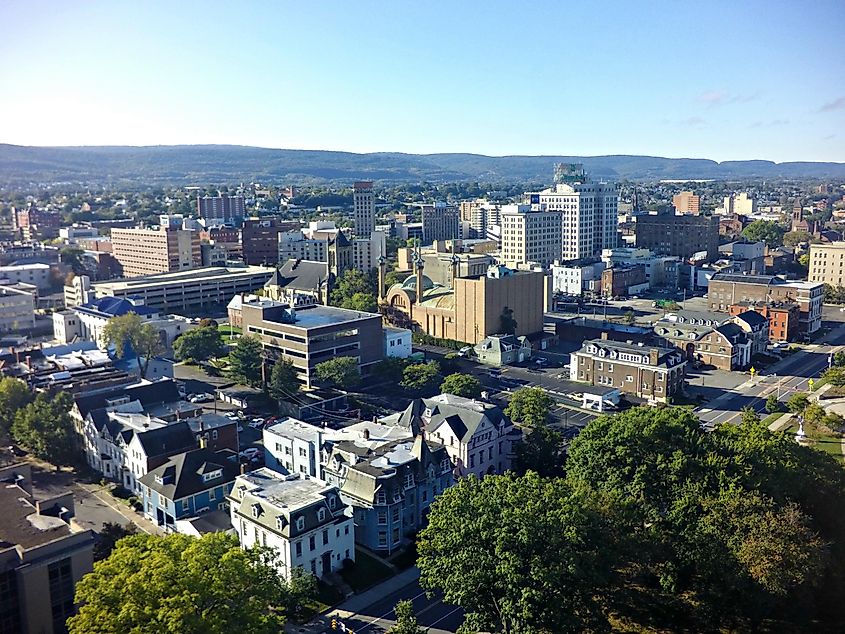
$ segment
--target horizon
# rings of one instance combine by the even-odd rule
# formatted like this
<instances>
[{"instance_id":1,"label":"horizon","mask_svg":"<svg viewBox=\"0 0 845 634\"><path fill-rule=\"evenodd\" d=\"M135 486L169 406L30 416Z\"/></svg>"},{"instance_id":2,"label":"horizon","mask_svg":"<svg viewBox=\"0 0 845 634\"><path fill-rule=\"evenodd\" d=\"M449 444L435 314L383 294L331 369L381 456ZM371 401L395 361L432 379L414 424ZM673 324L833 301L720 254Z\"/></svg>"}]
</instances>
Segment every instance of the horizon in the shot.
<instances>
[{"instance_id":1,"label":"horizon","mask_svg":"<svg viewBox=\"0 0 845 634\"><path fill-rule=\"evenodd\" d=\"M840 79L845 76L845 11L840 0L821 0L806 5L758 0L740 3L717 0L706 5L670 2L639 5L618 1L560 4L546 0L523 7L504 2L356 3L251 2L236 7L220 1L168 4L159 0L139 5L99 1L70 5L52 0L25 2L12 0L0 6L0 19L11 28L0 43L0 75L7 94L0 106L0 121L14 122L0 131L0 142L34 147L216 145L373 153L399 146L407 154L471 153L487 156L605 156L706 157L713 161L845 162L845 92Z\"/></svg>"}]
</instances>

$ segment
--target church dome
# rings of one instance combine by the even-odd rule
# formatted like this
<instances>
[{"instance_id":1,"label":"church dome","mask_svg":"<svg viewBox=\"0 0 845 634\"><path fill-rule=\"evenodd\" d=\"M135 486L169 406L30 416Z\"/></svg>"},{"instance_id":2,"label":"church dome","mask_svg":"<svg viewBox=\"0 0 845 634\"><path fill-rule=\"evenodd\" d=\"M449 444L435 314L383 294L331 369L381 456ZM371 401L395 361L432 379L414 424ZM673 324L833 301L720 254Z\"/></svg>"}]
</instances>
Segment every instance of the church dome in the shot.
<instances>
[{"instance_id":1,"label":"church dome","mask_svg":"<svg viewBox=\"0 0 845 634\"><path fill-rule=\"evenodd\" d=\"M405 279L402 284L403 289L412 291L416 291L417 285L417 275L415 274ZM431 289L435 286L432 280L423 274L422 279L422 288L423 292Z\"/></svg>"}]
</instances>

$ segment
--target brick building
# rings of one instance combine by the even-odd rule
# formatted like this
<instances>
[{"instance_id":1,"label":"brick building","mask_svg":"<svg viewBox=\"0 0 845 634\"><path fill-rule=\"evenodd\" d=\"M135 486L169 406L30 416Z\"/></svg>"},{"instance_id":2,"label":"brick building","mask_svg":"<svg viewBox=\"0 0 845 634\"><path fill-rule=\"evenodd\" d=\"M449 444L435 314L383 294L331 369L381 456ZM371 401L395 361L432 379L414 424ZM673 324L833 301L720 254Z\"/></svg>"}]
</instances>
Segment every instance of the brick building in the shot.
<instances>
[{"instance_id":1,"label":"brick building","mask_svg":"<svg viewBox=\"0 0 845 634\"><path fill-rule=\"evenodd\" d=\"M639 264L631 266L621 266L609 268L602 271L601 280L601 284L602 294L607 297L626 297L631 293L637 293L648 288L645 265Z\"/></svg>"},{"instance_id":2,"label":"brick building","mask_svg":"<svg viewBox=\"0 0 845 634\"><path fill-rule=\"evenodd\" d=\"M286 221L279 218L252 218L244 220L241 237L243 261L249 265L263 265L268 266L279 263L279 237L280 233L299 229L301 225L296 221Z\"/></svg>"},{"instance_id":3,"label":"brick building","mask_svg":"<svg viewBox=\"0 0 845 634\"><path fill-rule=\"evenodd\" d=\"M793 302L779 302L761 303L741 302L728 307L729 315L738 315L744 312L753 311L761 315L768 320L769 341L773 343L780 342L790 342L798 339L799 332L800 309L798 304Z\"/></svg>"},{"instance_id":4,"label":"brick building","mask_svg":"<svg viewBox=\"0 0 845 634\"><path fill-rule=\"evenodd\" d=\"M654 214L636 216L635 236L636 234L636 247L649 249L657 255L689 258L699 252L706 252L708 262L718 258L719 235L719 218L715 216L693 215L677 215L673 213Z\"/></svg>"},{"instance_id":5,"label":"brick building","mask_svg":"<svg viewBox=\"0 0 845 634\"><path fill-rule=\"evenodd\" d=\"M604 338L584 341L580 350L571 353L570 380L596 385L616 388L621 391L652 402L664 402L683 390L687 361L683 352L677 348L610 341Z\"/></svg>"}]
</instances>

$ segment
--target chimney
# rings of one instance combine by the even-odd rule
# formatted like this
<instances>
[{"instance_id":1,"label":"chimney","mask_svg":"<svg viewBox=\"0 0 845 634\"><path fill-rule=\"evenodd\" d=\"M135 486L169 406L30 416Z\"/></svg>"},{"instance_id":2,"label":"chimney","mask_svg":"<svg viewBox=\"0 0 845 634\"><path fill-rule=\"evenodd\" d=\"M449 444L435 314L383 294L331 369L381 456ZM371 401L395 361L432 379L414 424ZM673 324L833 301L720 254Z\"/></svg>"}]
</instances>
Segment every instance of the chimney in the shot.
<instances>
[{"instance_id":1,"label":"chimney","mask_svg":"<svg viewBox=\"0 0 845 634\"><path fill-rule=\"evenodd\" d=\"M649 352L649 361L650 365L657 365L659 361L659 350L652 348Z\"/></svg>"},{"instance_id":2,"label":"chimney","mask_svg":"<svg viewBox=\"0 0 845 634\"><path fill-rule=\"evenodd\" d=\"M32 356L28 355L25 357L25 361L27 366L31 371L32 368L31 357Z\"/></svg>"},{"instance_id":3,"label":"chimney","mask_svg":"<svg viewBox=\"0 0 845 634\"><path fill-rule=\"evenodd\" d=\"M246 465L244 464L240 464L240 475L244 475L246 472Z\"/></svg>"},{"instance_id":4,"label":"chimney","mask_svg":"<svg viewBox=\"0 0 845 634\"><path fill-rule=\"evenodd\" d=\"M608 332L606 331L602 331L601 334L601 340L608 340Z\"/></svg>"},{"instance_id":5,"label":"chimney","mask_svg":"<svg viewBox=\"0 0 845 634\"><path fill-rule=\"evenodd\" d=\"M369 440L370 438L370 430L365 428L363 432L363 436L364 440Z\"/></svg>"}]
</instances>

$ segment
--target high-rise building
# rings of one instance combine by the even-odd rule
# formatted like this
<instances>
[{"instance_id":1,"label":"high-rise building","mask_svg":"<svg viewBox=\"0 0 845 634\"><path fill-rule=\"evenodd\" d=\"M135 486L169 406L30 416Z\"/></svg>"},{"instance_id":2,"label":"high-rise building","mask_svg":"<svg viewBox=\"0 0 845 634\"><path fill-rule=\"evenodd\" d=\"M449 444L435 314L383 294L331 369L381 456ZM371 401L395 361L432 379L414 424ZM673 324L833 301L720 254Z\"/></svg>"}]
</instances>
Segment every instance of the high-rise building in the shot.
<instances>
[{"instance_id":1,"label":"high-rise building","mask_svg":"<svg viewBox=\"0 0 845 634\"><path fill-rule=\"evenodd\" d=\"M635 233L637 247L648 249L660 256L676 256L688 259L698 252L706 252L706 258L711 261L717 259L719 240L719 218L715 216L691 215L679 215L670 211L665 213L642 215L636 217Z\"/></svg>"},{"instance_id":2,"label":"high-rise building","mask_svg":"<svg viewBox=\"0 0 845 634\"><path fill-rule=\"evenodd\" d=\"M375 228L375 202L372 182L366 181L360 181L353 184L354 228L355 236L362 238L369 238Z\"/></svg>"},{"instance_id":3,"label":"high-rise building","mask_svg":"<svg viewBox=\"0 0 845 634\"><path fill-rule=\"evenodd\" d=\"M422 205L422 223L423 243L430 244L438 240L450 240L460 238L460 222L459 211L456 206L441 202Z\"/></svg>"},{"instance_id":4,"label":"high-rise building","mask_svg":"<svg viewBox=\"0 0 845 634\"><path fill-rule=\"evenodd\" d=\"M156 229L112 229L111 235L113 256L122 265L124 277L131 277L186 270L201 266L201 253L199 233L195 231L163 227Z\"/></svg>"},{"instance_id":5,"label":"high-rise building","mask_svg":"<svg viewBox=\"0 0 845 634\"><path fill-rule=\"evenodd\" d=\"M29 207L22 209L12 208L12 225L14 230L20 233L21 238L25 241L32 241L38 239L46 239L58 237L63 218L59 213L38 209L33 202Z\"/></svg>"},{"instance_id":6,"label":"high-rise building","mask_svg":"<svg viewBox=\"0 0 845 634\"><path fill-rule=\"evenodd\" d=\"M205 220L208 225L231 224L239 224L243 219L245 215L245 208L244 197L239 195L233 196L223 193L219 193L218 196L211 196L197 197L197 211L199 216Z\"/></svg>"},{"instance_id":7,"label":"high-rise building","mask_svg":"<svg viewBox=\"0 0 845 634\"><path fill-rule=\"evenodd\" d=\"M831 243L825 243L811 244L809 249L808 282L821 282L834 287L845 286L845 242L835 242Z\"/></svg>"},{"instance_id":8,"label":"high-rise building","mask_svg":"<svg viewBox=\"0 0 845 634\"><path fill-rule=\"evenodd\" d=\"M501 251L503 263L510 267L519 267L530 263L547 267L560 258L562 249L562 214L556 211L542 211L539 205L523 205L506 205L502 207L501 214L502 235L501 240Z\"/></svg>"},{"instance_id":9,"label":"high-rise building","mask_svg":"<svg viewBox=\"0 0 845 634\"><path fill-rule=\"evenodd\" d=\"M556 183L553 187L537 192L526 192L527 202L533 205L539 205L543 211L555 211L561 214L562 252L559 257L563 260L580 260L599 255L603 249L616 247L618 241L617 218L619 196L617 186L611 183L593 182L584 175L583 167L578 164L556 165Z\"/></svg>"},{"instance_id":10,"label":"high-rise building","mask_svg":"<svg viewBox=\"0 0 845 634\"><path fill-rule=\"evenodd\" d=\"M756 203L755 199L750 197L746 192L732 194L724 198L723 207L716 212L728 216L736 215L747 216L756 213Z\"/></svg>"},{"instance_id":11,"label":"high-rise building","mask_svg":"<svg viewBox=\"0 0 845 634\"><path fill-rule=\"evenodd\" d=\"M272 265L279 262L279 236L286 231L297 231L301 225L297 222L265 217L266 218L252 218L244 220L241 232L241 245L244 262L249 265Z\"/></svg>"},{"instance_id":12,"label":"high-rise building","mask_svg":"<svg viewBox=\"0 0 845 634\"><path fill-rule=\"evenodd\" d=\"M681 191L680 193L673 196L672 201L674 207L677 213L682 214L700 214L700 197L691 191Z\"/></svg>"}]
</instances>

